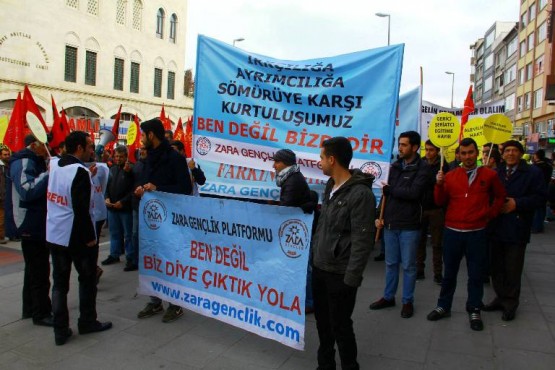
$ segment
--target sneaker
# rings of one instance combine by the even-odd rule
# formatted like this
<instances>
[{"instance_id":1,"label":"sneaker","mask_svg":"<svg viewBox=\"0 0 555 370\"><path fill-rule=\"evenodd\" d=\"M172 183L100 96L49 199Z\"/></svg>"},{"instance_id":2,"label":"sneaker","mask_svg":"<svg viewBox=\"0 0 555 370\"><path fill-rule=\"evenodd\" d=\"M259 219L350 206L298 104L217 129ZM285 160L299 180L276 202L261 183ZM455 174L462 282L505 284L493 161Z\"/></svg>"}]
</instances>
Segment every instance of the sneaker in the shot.
<instances>
[{"instance_id":1,"label":"sneaker","mask_svg":"<svg viewBox=\"0 0 555 370\"><path fill-rule=\"evenodd\" d=\"M436 284L440 285L442 284L443 278L441 274L436 274L435 276L434 274L434 279L433 279Z\"/></svg>"},{"instance_id":2,"label":"sneaker","mask_svg":"<svg viewBox=\"0 0 555 370\"><path fill-rule=\"evenodd\" d=\"M374 261L378 262L386 260L385 259L385 255L384 253L380 253L380 254L375 257L374 256Z\"/></svg>"},{"instance_id":3,"label":"sneaker","mask_svg":"<svg viewBox=\"0 0 555 370\"><path fill-rule=\"evenodd\" d=\"M163 317L161 322L168 323L172 322L176 320L184 314L183 308L179 306L171 305L170 305Z\"/></svg>"},{"instance_id":4,"label":"sneaker","mask_svg":"<svg viewBox=\"0 0 555 370\"><path fill-rule=\"evenodd\" d=\"M389 300L386 299L382 297L377 301L371 304L369 307L370 310L377 310L389 307L391 307L395 306L395 299Z\"/></svg>"},{"instance_id":5,"label":"sneaker","mask_svg":"<svg viewBox=\"0 0 555 370\"><path fill-rule=\"evenodd\" d=\"M96 280L97 286L103 273L103 269L101 269L98 265L96 268Z\"/></svg>"},{"instance_id":6,"label":"sneaker","mask_svg":"<svg viewBox=\"0 0 555 370\"><path fill-rule=\"evenodd\" d=\"M444 318L448 317L452 316L451 315L450 311L448 311L441 307L437 307L427 315L427 319L430 321L437 321Z\"/></svg>"},{"instance_id":7,"label":"sneaker","mask_svg":"<svg viewBox=\"0 0 555 370\"><path fill-rule=\"evenodd\" d=\"M164 311L162 304L157 304L150 302L145 306L145 308L138 313L137 316L139 319L143 318L147 318Z\"/></svg>"},{"instance_id":8,"label":"sneaker","mask_svg":"<svg viewBox=\"0 0 555 370\"><path fill-rule=\"evenodd\" d=\"M130 263L128 262L124 268L123 271L127 272L131 271L135 271L138 270L138 265L136 264Z\"/></svg>"},{"instance_id":9,"label":"sneaker","mask_svg":"<svg viewBox=\"0 0 555 370\"><path fill-rule=\"evenodd\" d=\"M474 311L469 313L469 320L471 329L475 331L482 331L484 326L481 317L480 311Z\"/></svg>"},{"instance_id":10,"label":"sneaker","mask_svg":"<svg viewBox=\"0 0 555 370\"><path fill-rule=\"evenodd\" d=\"M423 280L425 279L425 275L424 271L418 271L416 276L416 280Z\"/></svg>"},{"instance_id":11,"label":"sneaker","mask_svg":"<svg viewBox=\"0 0 555 370\"><path fill-rule=\"evenodd\" d=\"M401 317L404 318L409 318L413 316L414 312L414 308L413 303L409 302L410 303L403 304L401 312Z\"/></svg>"},{"instance_id":12,"label":"sneaker","mask_svg":"<svg viewBox=\"0 0 555 370\"><path fill-rule=\"evenodd\" d=\"M111 255L109 255L105 260L100 263L103 265L110 265L115 263L119 263L120 262L120 258L118 257L114 257Z\"/></svg>"}]
</instances>

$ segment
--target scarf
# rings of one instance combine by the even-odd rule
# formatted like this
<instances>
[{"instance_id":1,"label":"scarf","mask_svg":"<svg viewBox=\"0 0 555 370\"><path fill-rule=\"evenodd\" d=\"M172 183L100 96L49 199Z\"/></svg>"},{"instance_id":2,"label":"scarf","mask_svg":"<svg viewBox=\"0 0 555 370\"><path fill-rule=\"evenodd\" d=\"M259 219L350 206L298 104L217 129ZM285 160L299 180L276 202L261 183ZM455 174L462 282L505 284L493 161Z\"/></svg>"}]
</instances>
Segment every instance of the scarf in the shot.
<instances>
[{"instance_id":1,"label":"scarf","mask_svg":"<svg viewBox=\"0 0 555 370\"><path fill-rule=\"evenodd\" d=\"M276 176L276 183L278 187L281 187L288 177L294 173L299 172L300 172L300 170L297 164L295 164L279 172Z\"/></svg>"}]
</instances>

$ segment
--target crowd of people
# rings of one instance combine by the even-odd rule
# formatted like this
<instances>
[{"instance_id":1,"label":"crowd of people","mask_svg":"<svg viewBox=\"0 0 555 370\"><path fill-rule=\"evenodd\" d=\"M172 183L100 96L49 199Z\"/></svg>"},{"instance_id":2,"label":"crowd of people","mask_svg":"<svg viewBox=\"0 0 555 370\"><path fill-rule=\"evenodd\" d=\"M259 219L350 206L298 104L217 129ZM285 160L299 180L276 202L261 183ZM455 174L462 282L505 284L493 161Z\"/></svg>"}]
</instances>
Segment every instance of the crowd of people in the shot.
<instances>
[{"instance_id":1,"label":"crowd of people","mask_svg":"<svg viewBox=\"0 0 555 370\"><path fill-rule=\"evenodd\" d=\"M461 259L465 256L468 272L466 309L471 330L483 330L481 311L502 311L502 320L509 321L515 319L520 297L520 284L526 247L533 232L543 232L544 223L555 211L553 167L542 149L535 153L531 165L524 160L525 151L520 141L510 140L501 145L486 144L481 148L470 138L461 139L453 163L442 161L439 148L427 140L423 157L419 156L421 136L409 130L398 137L398 159L391 164L388 180L382 183L381 204L377 205L372 189L374 176L349 167L354 153L348 138L336 137L323 142L319 159L323 174L329 178L319 207L317 193L311 190L300 170L295 153L289 149L277 150L272 159L280 194L279 205L299 208L315 216L307 276L306 315L314 312L319 336L318 363L321 369L335 368L335 344L344 369L358 369L356 342L351 318L367 261L374 246L376 231L383 232L383 250L376 260L385 260L385 284L383 296L369 306L372 311L395 306L397 289L402 275L401 318L414 316L416 280L424 280L428 238L431 242L433 279L441 288L436 307L426 316L431 322L450 317ZM73 132L65 139L63 152L49 160L48 148L32 136L25 137L25 149L12 155L7 148L2 148L0 196L7 206L0 216L13 238L20 238L25 262L22 316L33 320L34 325L53 326L56 345L63 345L72 334L67 307L67 296L72 263L79 274L80 315L78 321L79 334L87 334L111 329L112 323L97 320L96 303L97 285L103 270L98 266L98 242L103 224L107 221L110 234L110 252L100 265L116 265L125 254L124 272L137 271L139 263L139 201L145 192L158 191L197 196L206 179L201 168L186 154L182 143L173 139L157 118L141 123L141 146L135 163L131 164L126 146L117 146L111 154L95 155L93 139L83 132ZM161 298L152 297L136 317L143 319L164 312L162 322L171 322L183 315L183 308L170 303L165 311ZM483 304L484 284L491 281L496 296L487 305ZM53 289L50 297L50 257L52 261ZM6 240L1 229L0 241Z\"/></svg>"}]
</instances>

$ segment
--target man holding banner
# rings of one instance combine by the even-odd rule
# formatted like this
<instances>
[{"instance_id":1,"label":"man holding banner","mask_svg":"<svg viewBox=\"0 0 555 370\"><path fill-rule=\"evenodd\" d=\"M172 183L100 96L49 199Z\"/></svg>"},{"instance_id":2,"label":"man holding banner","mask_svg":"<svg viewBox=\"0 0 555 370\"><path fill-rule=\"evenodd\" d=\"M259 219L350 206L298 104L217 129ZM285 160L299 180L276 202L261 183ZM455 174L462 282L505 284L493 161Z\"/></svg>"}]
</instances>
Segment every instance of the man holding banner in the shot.
<instances>
[{"instance_id":1,"label":"man holding banner","mask_svg":"<svg viewBox=\"0 0 555 370\"><path fill-rule=\"evenodd\" d=\"M458 271L461 261L464 255L467 261L468 277L468 298L466 304L471 330L483 331L483 324L480 313L482 306L484 273L486 268L488 250L486 236L486 224L499 214L505 200L506 192L495 171L485 167L477 167L478 147L475 141L470 138L465 138L459 144L462 166L450 171L445 175L442 170L438 172L434 192L435 203L446 208L443 247L444 274L441 291L436 308L428 314L427 320L434 321L450 316L453 298L456 288Z\"/></svg>"},{"instance_id":2,"label":"man holding banner","mask_svg":"<svg viewBox=\"0 0 555 370\"><path fill-rule=\"evenodd\" d=\"M345 137L334 137L323 142L320 156L323 174L330 177L325 190L321 212L313 243L311 258L313 269L313 278L312 283L315 315L320 343L318 351L318 369L336 369L334 346L337 342L342 369L359 369L357 358L357 347L351 317L355 305L357 290L361 283L364 269L373 246L374 237L375 199L372 190L373 176L357 170L349 171L349 167L353 154L350 142Z\"/></svg>"}]
</instances>

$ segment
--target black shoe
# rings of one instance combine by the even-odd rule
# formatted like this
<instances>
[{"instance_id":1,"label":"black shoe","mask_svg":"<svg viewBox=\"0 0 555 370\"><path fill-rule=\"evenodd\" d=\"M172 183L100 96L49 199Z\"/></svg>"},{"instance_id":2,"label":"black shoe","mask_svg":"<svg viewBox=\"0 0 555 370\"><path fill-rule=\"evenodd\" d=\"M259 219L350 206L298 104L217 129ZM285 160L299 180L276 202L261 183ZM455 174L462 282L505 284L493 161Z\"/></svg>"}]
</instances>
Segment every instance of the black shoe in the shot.
<instances>
[{"instance_id":1,"label":"black shoe","mask_svg":"<svg viewBox=\"0 0 555 370\"><path fill-rule=\"evenodd\" d=\"M127 263L123 270L123 271L127 272L132 271L134 271L138 270L138 265L136 264L131 263Z\"/></svg>"},{"instance_id":2,"label":"black shoe","mask_svg":"<svg viewBox=\"0 0 555 370\"><path fill-rule=\"evenodd\" d=\"M416 276L416 280L423 280L425 279L425 275L424 271L418 271Z\"/></svg>"},{"instance_id":3,"label":"black shoe","mask_svg":"<svg viewBox=\"0 0 555 370\"><path fill-rule=\"evenodd\" d=\"M510 309L508 310L504 310L503 314L502 315L502 320L505 321L511 321L515 319L516 313L516 309Z\"/></svg>"},{"instance_id":4,"label":"black shoe","mask_svg":"<svg viewBox=\"0 0 555 370\"><path fill-rule=\"evenodd\" d=\"M451 315L450 311L447 311L441 307L437 307L427 315L427 320L432 321L437 321L444 318L448 317L452 316Z\"/></svg>"},{"instance_id":5,"label":"black shoe","mask_svg":"<svg viewBox=\"0 0 555 370\"><path fill-rule=\"evenodd\" d=\"M441 285L443 280L443 276L441 274L437 274L435 275L434 276L434 280L433 278L434 283L439 284L437 285Z\"/></svg>"},{"instance_id":6,"label":"black shoe","mask_svg":"<svg viewBox=\"0 0 555 370\"><path fill-rule=\"evenodd\" d=\"M370 310L377 310L389 307L391 307L395 306L395 299L390 300L386 300L386 299L382 297L377 301L371 304L369 307Z\"/></svg>"},{"instance_id":7,"label":"black shoe","mask_svg":"<svg viewBox=\"0 0 555 370\"><path fill-rule=\"evenodd\" d=\"M98 321L94 323L89 325L80 325L79 328L79 334L86 334L105 331L113 327L111 322L106 322L102 323Z\"/></svg>"},{"instance_id":8,"label":"black shoe","mask_svg":"<svg viewBox=\"0 0 555 370\"><path fill-rule=\"evenodd\" d=\"M110 255L105 259L105 260L100 263L103 265L110 265L115 263L119 263L120 261L119 257L114 257Z\"/></svg>"},{"instance_id":9,"label":"black shoe","mask_svg":"<svg viewBox=\"0 0 555 370\"><path fill-rule=\"evenodd\" d=\"M493 301L488 304L483 306L482 309L482 311L490 312L495 311L503 311L504 308L503 307L500 302L496 299L493 300Z\"/></svg>"},{"instance_id":10,"label":"black shoe","mask_svg":"<svg viewBox=\"0 0 555 370\"><path fill-rule=\"evenodd\" d=\"M378 262L386 260L385 259L385 255L384 253L380 253L380 254L375 257L374 256L374 261Z\"/></svg>"},{"instance_id":11,"label":"black shoe","mask_svg":"<svg viewBox=\"0 0 555 370\"><path fill-rule=\"evenodd\" d=\"M471 329L475 331L482 331L484 326L481 317L480 311L469 312L469 320Z\"/></svg>"},{"instance_id":12,"label":"black shoe","mask_svg":"<svg viewBox=\"0 0 555 370\"><path fill-rule=\"evenodd\" d=\"M39 320L37 320L33 319L33 324L39 326L53 327L53 317L51 316L47 316Z\"/></svg>"},{"instance_id":13,"label":"black shoe","mask_svg":"<svg viewBox=\"0 0 555 370\"><path fill-rule=\"evenodd\" d=\"M401 317L404 318L409 318L413 316L414 312L414 308L413 303L409 302L410 303L403 304L403 306L401 312Z\"/></svg>"},{"instance_id":14,"label":"black shoe","mask_svg":"<svg viewBox=\"0 0 555 370\"><path fill-rule=\"evenodd\" d=\"M73 332L70 327L64 331L60 333L56 333L55 336L55 344L58 345L64 345L67 341L73 334Z\"/></svg>"}]
</instances>

